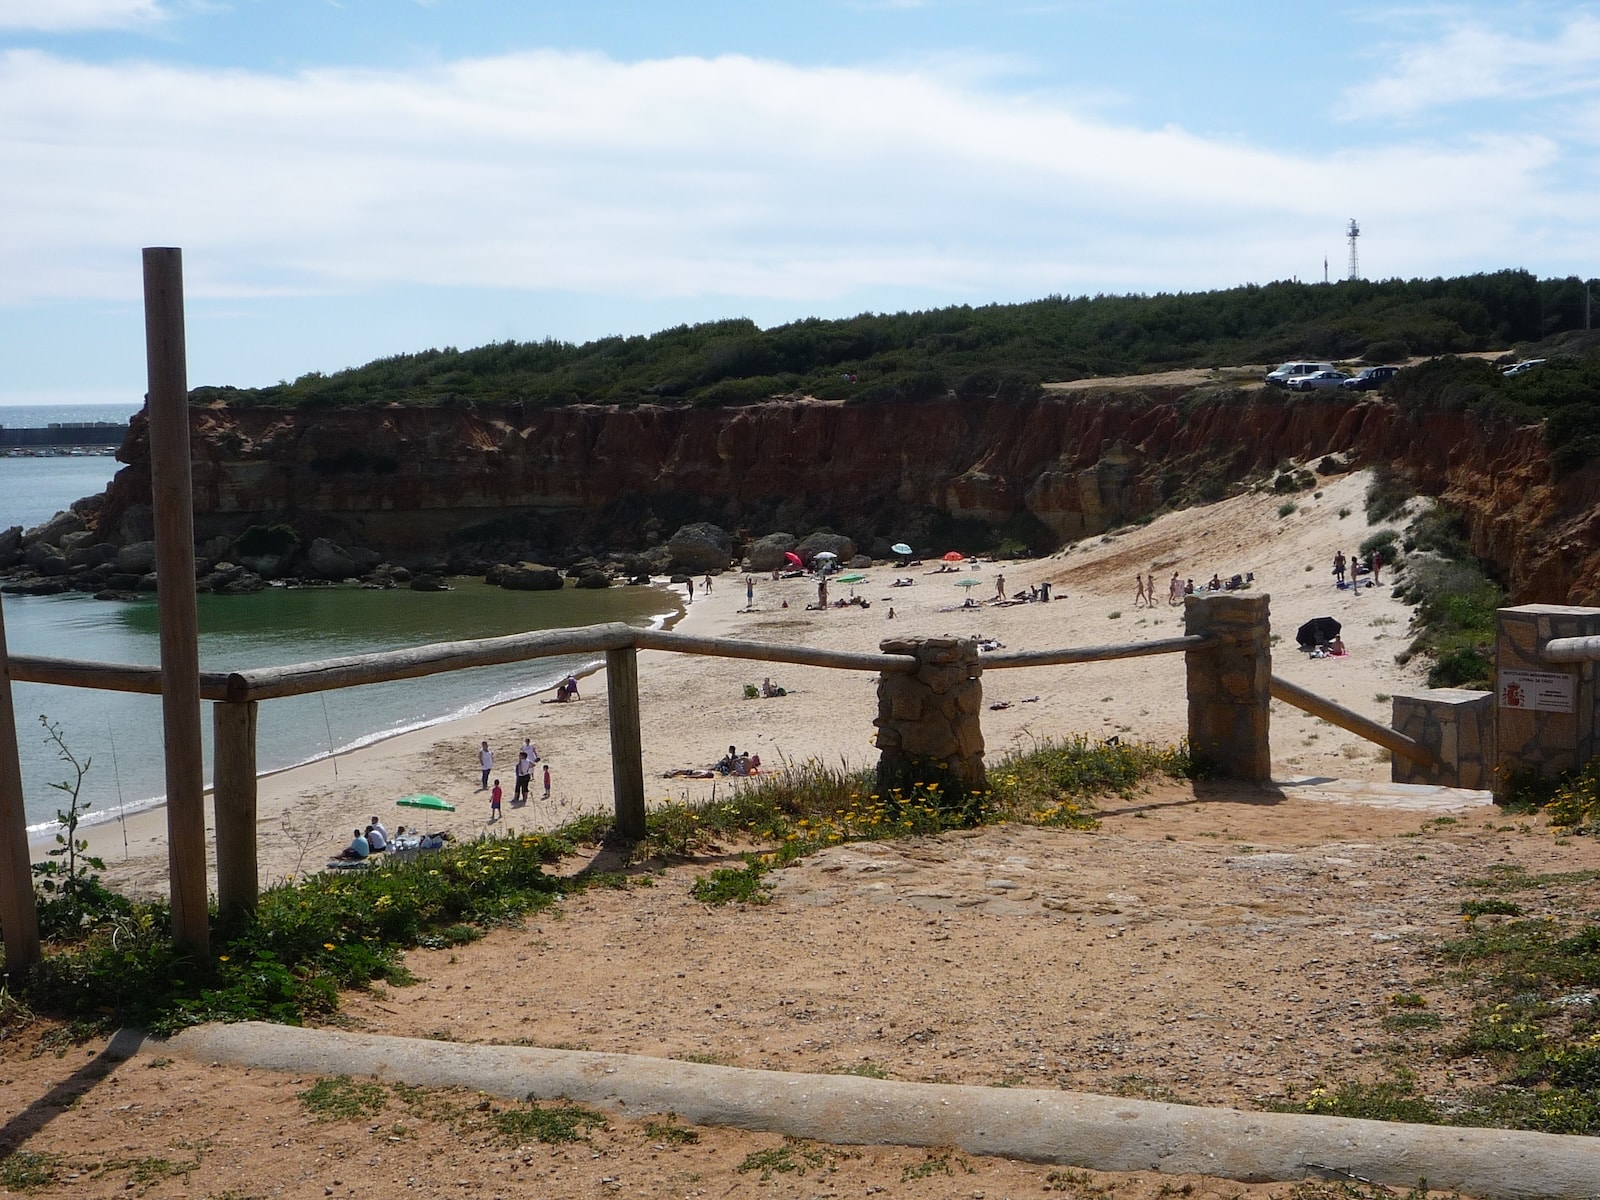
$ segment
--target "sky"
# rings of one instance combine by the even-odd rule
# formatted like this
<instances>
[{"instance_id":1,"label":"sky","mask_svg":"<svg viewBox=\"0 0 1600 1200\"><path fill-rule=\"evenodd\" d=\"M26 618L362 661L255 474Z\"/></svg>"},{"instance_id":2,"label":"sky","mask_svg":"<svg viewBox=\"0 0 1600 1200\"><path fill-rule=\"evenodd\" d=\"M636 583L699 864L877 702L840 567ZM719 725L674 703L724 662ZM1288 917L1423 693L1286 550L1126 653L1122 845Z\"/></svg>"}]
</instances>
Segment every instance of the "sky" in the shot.
<instances>
[{"instance_id":1,"label":"sky","mask_svg":"<svg viewBox=\"0 0 1600 1200\"><path fill-rule=\"evenodd\" d=\"M574 342L742 315L766 327L800 318L1103 293L1190 291L1347 273L1349 220L1360 222L1360 272L1367 278L1442 276L1517 267L1545 276L1600 276L1600 3L1201 3L1179 0L0 0L0 404L138 400L145 385L140 248L183 249L189 384L257 386L427 348L555 338Z\"/></svg>"}]
</instances>

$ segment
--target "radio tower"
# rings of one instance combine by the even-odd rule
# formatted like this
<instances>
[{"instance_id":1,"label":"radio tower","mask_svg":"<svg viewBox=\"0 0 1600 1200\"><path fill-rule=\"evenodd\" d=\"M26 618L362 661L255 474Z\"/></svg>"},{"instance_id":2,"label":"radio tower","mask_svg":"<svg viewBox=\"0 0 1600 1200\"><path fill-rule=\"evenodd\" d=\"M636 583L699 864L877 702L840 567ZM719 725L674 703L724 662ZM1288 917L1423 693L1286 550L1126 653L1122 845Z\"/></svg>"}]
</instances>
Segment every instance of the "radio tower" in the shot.
<instances>
[{"instance_id":1,"label":"radio tower","mask_svg":"<svg viewBox=\"0 0 1600 1200\"><path fill-rule=\"evenodd\" d=\"M1360 279L1357 249L1357 240L1360 235L1360 231L1357 221L1353 218L1349 221L1347 233L1349 249L1348 280L1353 281Z\"/></svg>"}]
</instances>

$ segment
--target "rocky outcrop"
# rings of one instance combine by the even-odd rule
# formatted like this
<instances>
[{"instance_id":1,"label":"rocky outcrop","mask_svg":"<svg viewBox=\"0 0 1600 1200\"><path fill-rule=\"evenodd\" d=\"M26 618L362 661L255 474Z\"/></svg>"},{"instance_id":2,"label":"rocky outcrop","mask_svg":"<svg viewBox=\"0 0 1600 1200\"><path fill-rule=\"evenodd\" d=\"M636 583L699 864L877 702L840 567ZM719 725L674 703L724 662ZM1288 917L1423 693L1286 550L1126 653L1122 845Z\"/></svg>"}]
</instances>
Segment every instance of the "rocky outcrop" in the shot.
<instances>
[{"instance_id":1,"label":"rocky outcrop","mask_svg":"<svg viewBox=\"0 0 1600 1200\"><path fill-rule=\"evenodd\" d=\"M692 565L678 558L674 569L697 572L728 566L734 545L769 530L830 528L864 548L905 540L921 551L950 549L968 522L980 522L1034 548L1097 534L1167 504L1223 495L1229 484L1289 460L1314 463L1332 452L1357 465L1391 462L1465 514L1474 550L1497 565L1518 601L1600 602L1600 469L1554 476L1540 428L1479 423L1461 412L1404 413L1377 397L1290 396L1260 390L1147 388L1049 393L1037 398L940 400L909 404L844 404L795 399L739 407L369 408L325 411L212 406L192 409L196 540L237 539L252 527L291 528L303 547L322 537L360 557L438 573L486 569L489 563L547 562L564 567L592 555L626 574L646 563L664 569L673 532L703 522L740 533L719 563L720 540ZM101 505L73 508L97 544L129 545L150 538L148 459L143 419L136 418L120 454L125 463ZM300 551L279 570L309 574ZM57 543L76 527L24 540ZM227 559L267 575L233 552Z\"/></svg>"},{"instance_id":2,"label":"rocky outcrop","mask_svg":"<svg viewBox=\"0 0 1600 1200\"><path fill-rule=\"evenodd\" d=\"M728 532L716 525L706 522L697 522L680 528L674 533L667 546L672 570L695 573L722 570L728 567L733 554L733 540Z\"/></svg>"}]
</instances>

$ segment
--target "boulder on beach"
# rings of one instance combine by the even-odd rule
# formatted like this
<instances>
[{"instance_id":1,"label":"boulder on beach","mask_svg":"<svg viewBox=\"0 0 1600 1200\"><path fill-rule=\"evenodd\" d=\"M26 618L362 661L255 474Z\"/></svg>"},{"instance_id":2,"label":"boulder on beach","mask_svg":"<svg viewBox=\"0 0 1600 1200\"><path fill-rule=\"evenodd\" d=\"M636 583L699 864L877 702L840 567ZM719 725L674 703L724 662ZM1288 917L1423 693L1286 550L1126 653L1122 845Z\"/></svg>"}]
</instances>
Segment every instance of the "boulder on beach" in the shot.
<instances>
[{"instance_id":1,"label":"boulder on beach","mask_svg":"<svg viewBox=\"0 0 1600 1200\"><path fill-rule=\"evenodd\" d=\"M559 569L542 564L520 562L513 564L499 564L486 574L487 582L512 590L559 590L565 585Z\"/></svg>"},{"instance_id":2,"label":"boulder on beach","mask_svg":"<svg viewBox=\"0 0 1600 1200\"><path fill-rule=\"evenodd\" d=\"M155 544L153 540L147 540L124 546L119 550L116 561L118 571L125 574L142 575L152 572L155 568L156 556Z\"/></svg>"},{"instance_id":3,"label":"boulder on beach","mask_svg":"<svg viewBox=\"0 0 1600 1200\"><path fill-rule=\"evenodd\" d=\"M356 563L348 552L327 538L316 538L307 551L306 560L307 572L314 577L336 581L351 577L357 573Z\"/></svg>"},{"instance_id":4,"label":"boulder on beach","mask_svg":"<svg viewBox=\"0 0 1600 1200\"><path fill-rule=\"evenodd\" d=\"M451 589L437 576L426 572L410 578L408 586L410 590L421 592L444 592Z\"/></svg>"},{"instance_id":5,"label":"boulder on beach","mask_svg":"<svg viewBox=\"0 0 1600 1200\"><path fill-rule=\"evenodd\" d=\"M584 589L604 589L610 587L612 582L610 576L598 568L594 568L583 572L578 578L577 587Z\"/></svg>"},{"instance_id":6,"label":"boulder on beach","mask_svg":"<svg viewBox=\"0 0 1600 1200\"><path fill-rule=\"evenodd\" d=\"M733 543L731 535L719 526L705 521L681 527L668 541L668 549L674 569L690 572L708 572L727 568L732 557Z\"/></svg>"},{"instance_id":7,"label":"boulder on beach","mask_svg":"<svg viewBox=\"0 0 1600 1200\"><path fill-rule=\"evenodd\" d=\"M22 560L23 528L19 525L0 531L0 569L6 569L16 565Z\"/></svg>"},{"instance_id":8,"label":"boulder on beach","mask_svg":"<svg viewBox=\"0 0 1600 1200\"><path fill-rule=\"evenodd\" d=\"M68 510L59 513L26 533L28 542L58 545L63 537L69 534L81 531L87 526L84 518L76 512Z\"/></svg>"},{"instance_id":9,"label":"boulder on beach","mask_svg":"<svg viewBox=\"0 0 1600 1200\"><path fill-rule=\"evenodd\" d=\"M755 540L750 544L747 556L749 569L758 572L766 572L782 568L786 563L785 553L793 551L799 540L791 533L775 532Z\"/></svg>"},{"instance_id":10,"label":"boulder on beach","mask_svg":"<svg viewBox=\"0 0 1600 1200\"><path fill-rule=\"evenodd\" d=\"M816 554L824 551L833 553L841 564L855 557L857 550L856 543L848 537L824 531L818 531L810 534L800 541L795 551L804 560L809 563Z\"/></svg>"}]
</instances>

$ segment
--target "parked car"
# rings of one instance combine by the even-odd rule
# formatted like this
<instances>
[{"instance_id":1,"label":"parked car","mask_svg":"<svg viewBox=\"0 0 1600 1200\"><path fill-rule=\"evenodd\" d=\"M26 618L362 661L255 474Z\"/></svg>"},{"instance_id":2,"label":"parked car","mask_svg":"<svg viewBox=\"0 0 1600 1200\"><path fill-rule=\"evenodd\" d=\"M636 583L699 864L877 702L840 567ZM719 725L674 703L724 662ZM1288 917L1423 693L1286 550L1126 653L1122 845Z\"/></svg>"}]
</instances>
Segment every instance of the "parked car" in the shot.
<instances>
[{"instance_id":1,"label":"parked car","mask_svg":"<svg viewBox=\"0 0 1600 1200\"><path fill-rule=\"evenodd\" d=\"M1289 379L1333 369L1332 364L1327 362L1299 361L1285 363L1266 375L1265 380L1269 385L1287 386Z\"/></svg>"},{"instance_id":2,"label":"parked car","mask_svg":"<svg viewBox=\"0 0 1600 1200\"><path fill-rule=\"evenodd\" d=\"M1286 387L1290 390L1303 391L1338 389L1351 378L1345 372L1330 368L1326 370L1321 370L1311 374L1296 376L1288 380Z\"/></svg>"},{"instance_id":3,"label":"parked car","mask_svg":"<svg viewBox=\"0 0 1600 1200\"><path fill-rule=\"evenodd\" d=\"M1502 369L1501 375L1508 378L1517 376L1532 370L1547 361L1543 359L1524 360Z\"/></svg>"},{"instance_id":4,"label":"parked car","mask_svg":"<svg viewBox=\"0 0 1600 1200\"><path fill-rule=\"evenodd\" d=\"M1352 377L1346 380L1340 385L1343 389L1353 391L1371 390L1380 387L1398 374L1401 368L1396 366L1386 365L1364 368Z\"/></svg>"}]
</instances>

